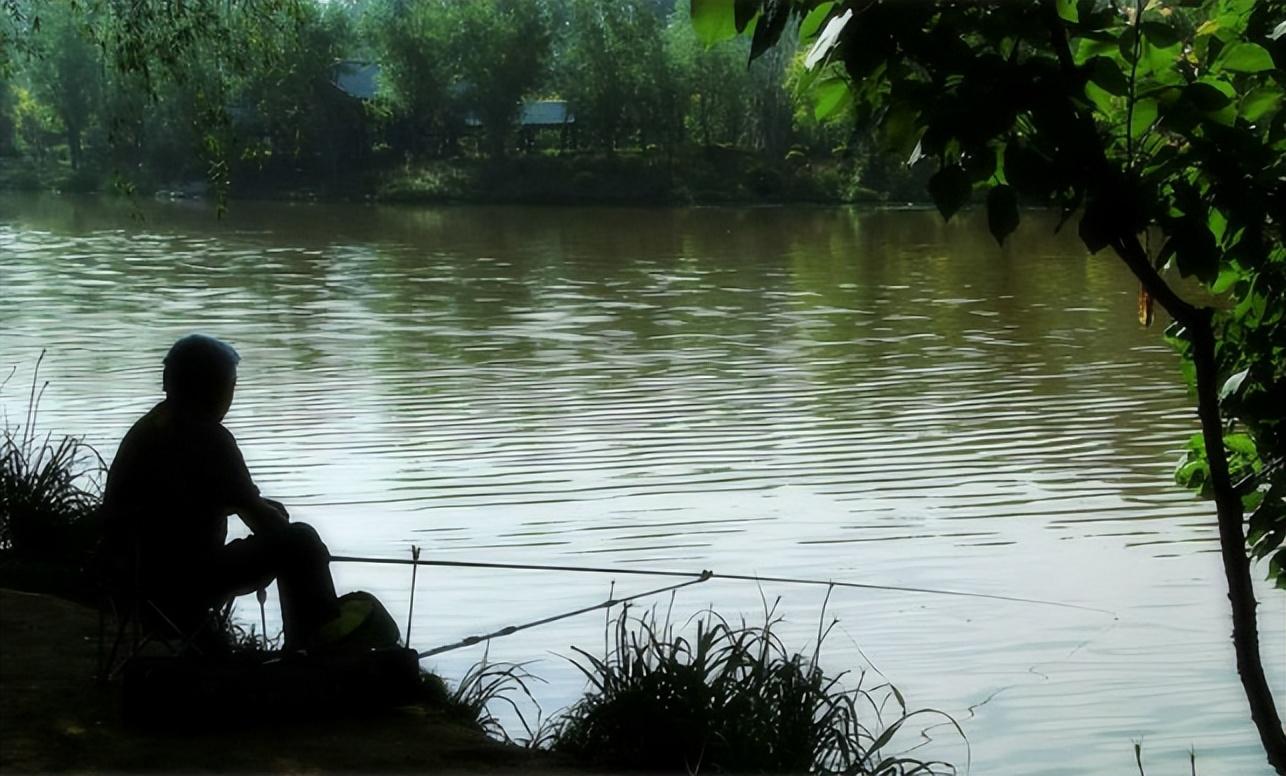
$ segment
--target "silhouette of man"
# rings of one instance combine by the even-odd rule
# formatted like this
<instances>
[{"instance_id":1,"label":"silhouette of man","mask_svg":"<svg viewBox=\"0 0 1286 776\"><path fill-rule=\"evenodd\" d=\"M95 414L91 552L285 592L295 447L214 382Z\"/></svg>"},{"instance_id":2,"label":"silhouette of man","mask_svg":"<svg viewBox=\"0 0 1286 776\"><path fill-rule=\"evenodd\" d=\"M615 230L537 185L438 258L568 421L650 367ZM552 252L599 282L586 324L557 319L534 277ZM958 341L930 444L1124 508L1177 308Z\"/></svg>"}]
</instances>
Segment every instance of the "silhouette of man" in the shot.
<instances>
[{"instance_id":1,"label":"silhouette of man","mask_svg":"<svg viewBox=\"0 0 1286 776\"><path fill-rule=\"evenodd\" d=\"M221 423L232 402L240 356L232 347L214 338L195 334L177 340L164 359L163 383L166 397L135 423L123 439L109 471L103 502L109 552L123 562L129 557L142 592L179 628L188 630L209 617L210 610L231 595L250 593L277 579L287 651L311 647L320 626L339 615L338 602L328 566L330 555L315 530L304 523L291 523L282 504L260 496L233 436ZM227 517L236 513L253 533L250 537L226 543Z\"/></svg>"}]
</instances>

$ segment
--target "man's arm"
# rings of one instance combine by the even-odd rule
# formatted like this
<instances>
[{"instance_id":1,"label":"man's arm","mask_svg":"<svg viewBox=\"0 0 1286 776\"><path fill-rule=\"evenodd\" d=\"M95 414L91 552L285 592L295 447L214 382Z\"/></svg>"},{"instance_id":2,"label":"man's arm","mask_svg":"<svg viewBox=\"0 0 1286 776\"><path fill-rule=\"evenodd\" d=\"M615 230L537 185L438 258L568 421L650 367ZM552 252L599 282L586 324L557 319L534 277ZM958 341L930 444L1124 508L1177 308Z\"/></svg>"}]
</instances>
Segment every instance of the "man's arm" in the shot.
<instances>
[{"instance_id":1,"label":"man's arm","mask_svg":"<svg viewBox=\"0 0 1286 776\"><path fill-rule=\"evenodd\" d=\"M235 513L256 536L272 537L285 531L289 524L289 516L281 503L261 496L258 488L253 482L243 457L231 433L219 424L206 427L211 435L207 444L211 455L204 468L209 477L209 486L212 497L229 506L229 513Z\"/></svg>"},{"instance_id":2,"label":"man's arm","mask_svg":"<svg viewBox=\"0 0 1286 776\"><path fill-rule=\"evenodd\" d=\"M284 507L278 502L257 496L247 502L244 506L237 509L237 513L250 530L255 534L266 537L271 537L284 531L289 523L289 517Z\"/></svg>"}]
</instances>

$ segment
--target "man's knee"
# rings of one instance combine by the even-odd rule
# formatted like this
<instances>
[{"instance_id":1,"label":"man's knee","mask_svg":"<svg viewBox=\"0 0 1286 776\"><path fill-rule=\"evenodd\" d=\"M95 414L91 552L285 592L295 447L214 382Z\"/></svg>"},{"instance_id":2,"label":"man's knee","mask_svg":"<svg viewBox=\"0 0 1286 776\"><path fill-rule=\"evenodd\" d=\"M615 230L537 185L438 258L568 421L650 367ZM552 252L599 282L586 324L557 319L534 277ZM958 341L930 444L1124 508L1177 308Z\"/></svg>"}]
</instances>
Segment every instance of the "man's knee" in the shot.
<instances>
[{"instance_id":1,"label":"man's knee","mask_svg":"<svg viewBox=\"0 0 1286 776\"><path fill-rule=\"evenodd\" d=\"M296 523L289 524L285 536L286 546L292 555L307 557L319 556L329 558L328 549L315 529L307 523Z\"/></svg>"}]
</instances>

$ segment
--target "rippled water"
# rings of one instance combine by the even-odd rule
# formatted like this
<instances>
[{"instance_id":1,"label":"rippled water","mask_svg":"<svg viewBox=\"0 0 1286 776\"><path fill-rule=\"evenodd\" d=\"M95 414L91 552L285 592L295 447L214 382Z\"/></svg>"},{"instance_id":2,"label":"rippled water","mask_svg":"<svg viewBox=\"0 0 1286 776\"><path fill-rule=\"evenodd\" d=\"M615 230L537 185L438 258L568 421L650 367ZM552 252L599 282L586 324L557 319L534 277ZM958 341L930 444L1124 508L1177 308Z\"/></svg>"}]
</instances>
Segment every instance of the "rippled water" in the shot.
<instances>
[{"instance_id":1,"label":"rippled water","mask_svg":"<svg viewBox=\"0 0 1286 776\"><path fill-rule=\"evenodd\" d=\"M1170 473L1195 420L1160 332L1134 322L1134 285L1115 260L1086 256L1072 235L1052 236L1053 221L1033 216L1004 249L994 246L978 216L945 226L934 213L796 209L405 208L237 203L221 223L202 207L2 196L0 208L0 365L18 367L0 402L11 418L23 412L35 356L46 347L43 427L84 435L109 457L127 426L159 398L159 360L173 339L195 329L225 337L243 353L237 401L228 418L261 488L320 529L335 554L404 556L413 543L435 558L807 576L1049 599L1110 610L1116 615L990 600L877 591L837 590L827 611L842 621L823 651L826 665L894 681L913 704L949 711L968 732L974 773L1132 773L1134 740L1141 740L1149 774L1186 773L1189 746L1202 773L1267 773L1236 679L1211 507L1172 487ZM412 641L421 649L603 599L612 577L525 572L426 570L420 574ZM492 642L491 658L527 661L548 683L534 688L547 713L575 699L583 683L561 654L602 643L603 619L589 615ZM673 609L680 619L708 605L757 617L761 594L754 584L714 581L680 592ZM782 597L786 639L802 649L814 636L824 589L764 584L763 594ZM370 589L404 618L410 575L403 567L336 566L340 587ZM1264 654L1279 697L1286 696L1286 596L1263 591ZM916 753L966 763L965 745L944 726ZM447 676L459 676L482 652L476 647L428 661ZM619 577L618 595L664 584L647 578Z\"/></svg>"}]
</instances>

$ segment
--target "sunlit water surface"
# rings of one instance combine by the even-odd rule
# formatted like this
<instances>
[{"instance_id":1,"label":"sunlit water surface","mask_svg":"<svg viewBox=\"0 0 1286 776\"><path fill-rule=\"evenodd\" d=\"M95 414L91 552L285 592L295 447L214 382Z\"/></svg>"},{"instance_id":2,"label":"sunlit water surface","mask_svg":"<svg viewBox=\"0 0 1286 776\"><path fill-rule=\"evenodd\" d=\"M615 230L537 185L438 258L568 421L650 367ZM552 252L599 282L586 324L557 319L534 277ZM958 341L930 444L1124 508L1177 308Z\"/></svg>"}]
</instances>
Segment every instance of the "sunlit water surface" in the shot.
<instances>
[{"instance_id":1,"label":"sunlit water surface","mask_svg":"<svg viewBox=\"0 0 1286 776\"><path fill-rule=\"evenodd\" d=\"M243 355L237 399L228 420L262 489L319 529L335 554L404 557L418 544L429 558L798 576L1040 598L1110 610L1114 615L986 599L861 590L836 590L826 613L841 620L822 650L825 666L896 684L912 706L945 710L967 731L974 773L1132 773L1139 739L1149 775L1186 774L1192 747L1201 773L1267 773L1235 672L1211 507L1172 486L1171 470L1196 421L1161 332L1135 322L1135 284L1110 256L1089 257L1073 237L1034 215L1003 249L993 245L978 214L945 226L934 213L796 209L403 208L236 203L221 222L202 206L3 196L0 208L0 366L18 369L0 397L11 421L23 415L36 356L46 348L41 428L83 435L109 458L123 432L160 397L160 358L173 339L196 329L228 339ZM605 599L611 575L425 569L419 576L411 641L422 649ZM602 649L602 614L562 621L490 643L491 659L522 661L547 682L532 688L548 715L584 689L568 646ZM801 650L814 641L825 588L767 584L761 590L786 617L781 635ZM710 605L726 615L761 616L757 585L716 580L677 594L676 621ZM406 568L341 564L334 569L341 588L374 591L402 621L411 580ZM1279 697L1286 695L1286 596L1262 590L1263 653ZM914 754L967 764L966 745L946 725ZM480 646L425 661L451 679L483 655ZM667 580L618 576L617 596L661 586ZM928 718L899 737L898 749L917 747ZM257 620L253 599L239 611Z\"/></svg>"}]
</instances>

